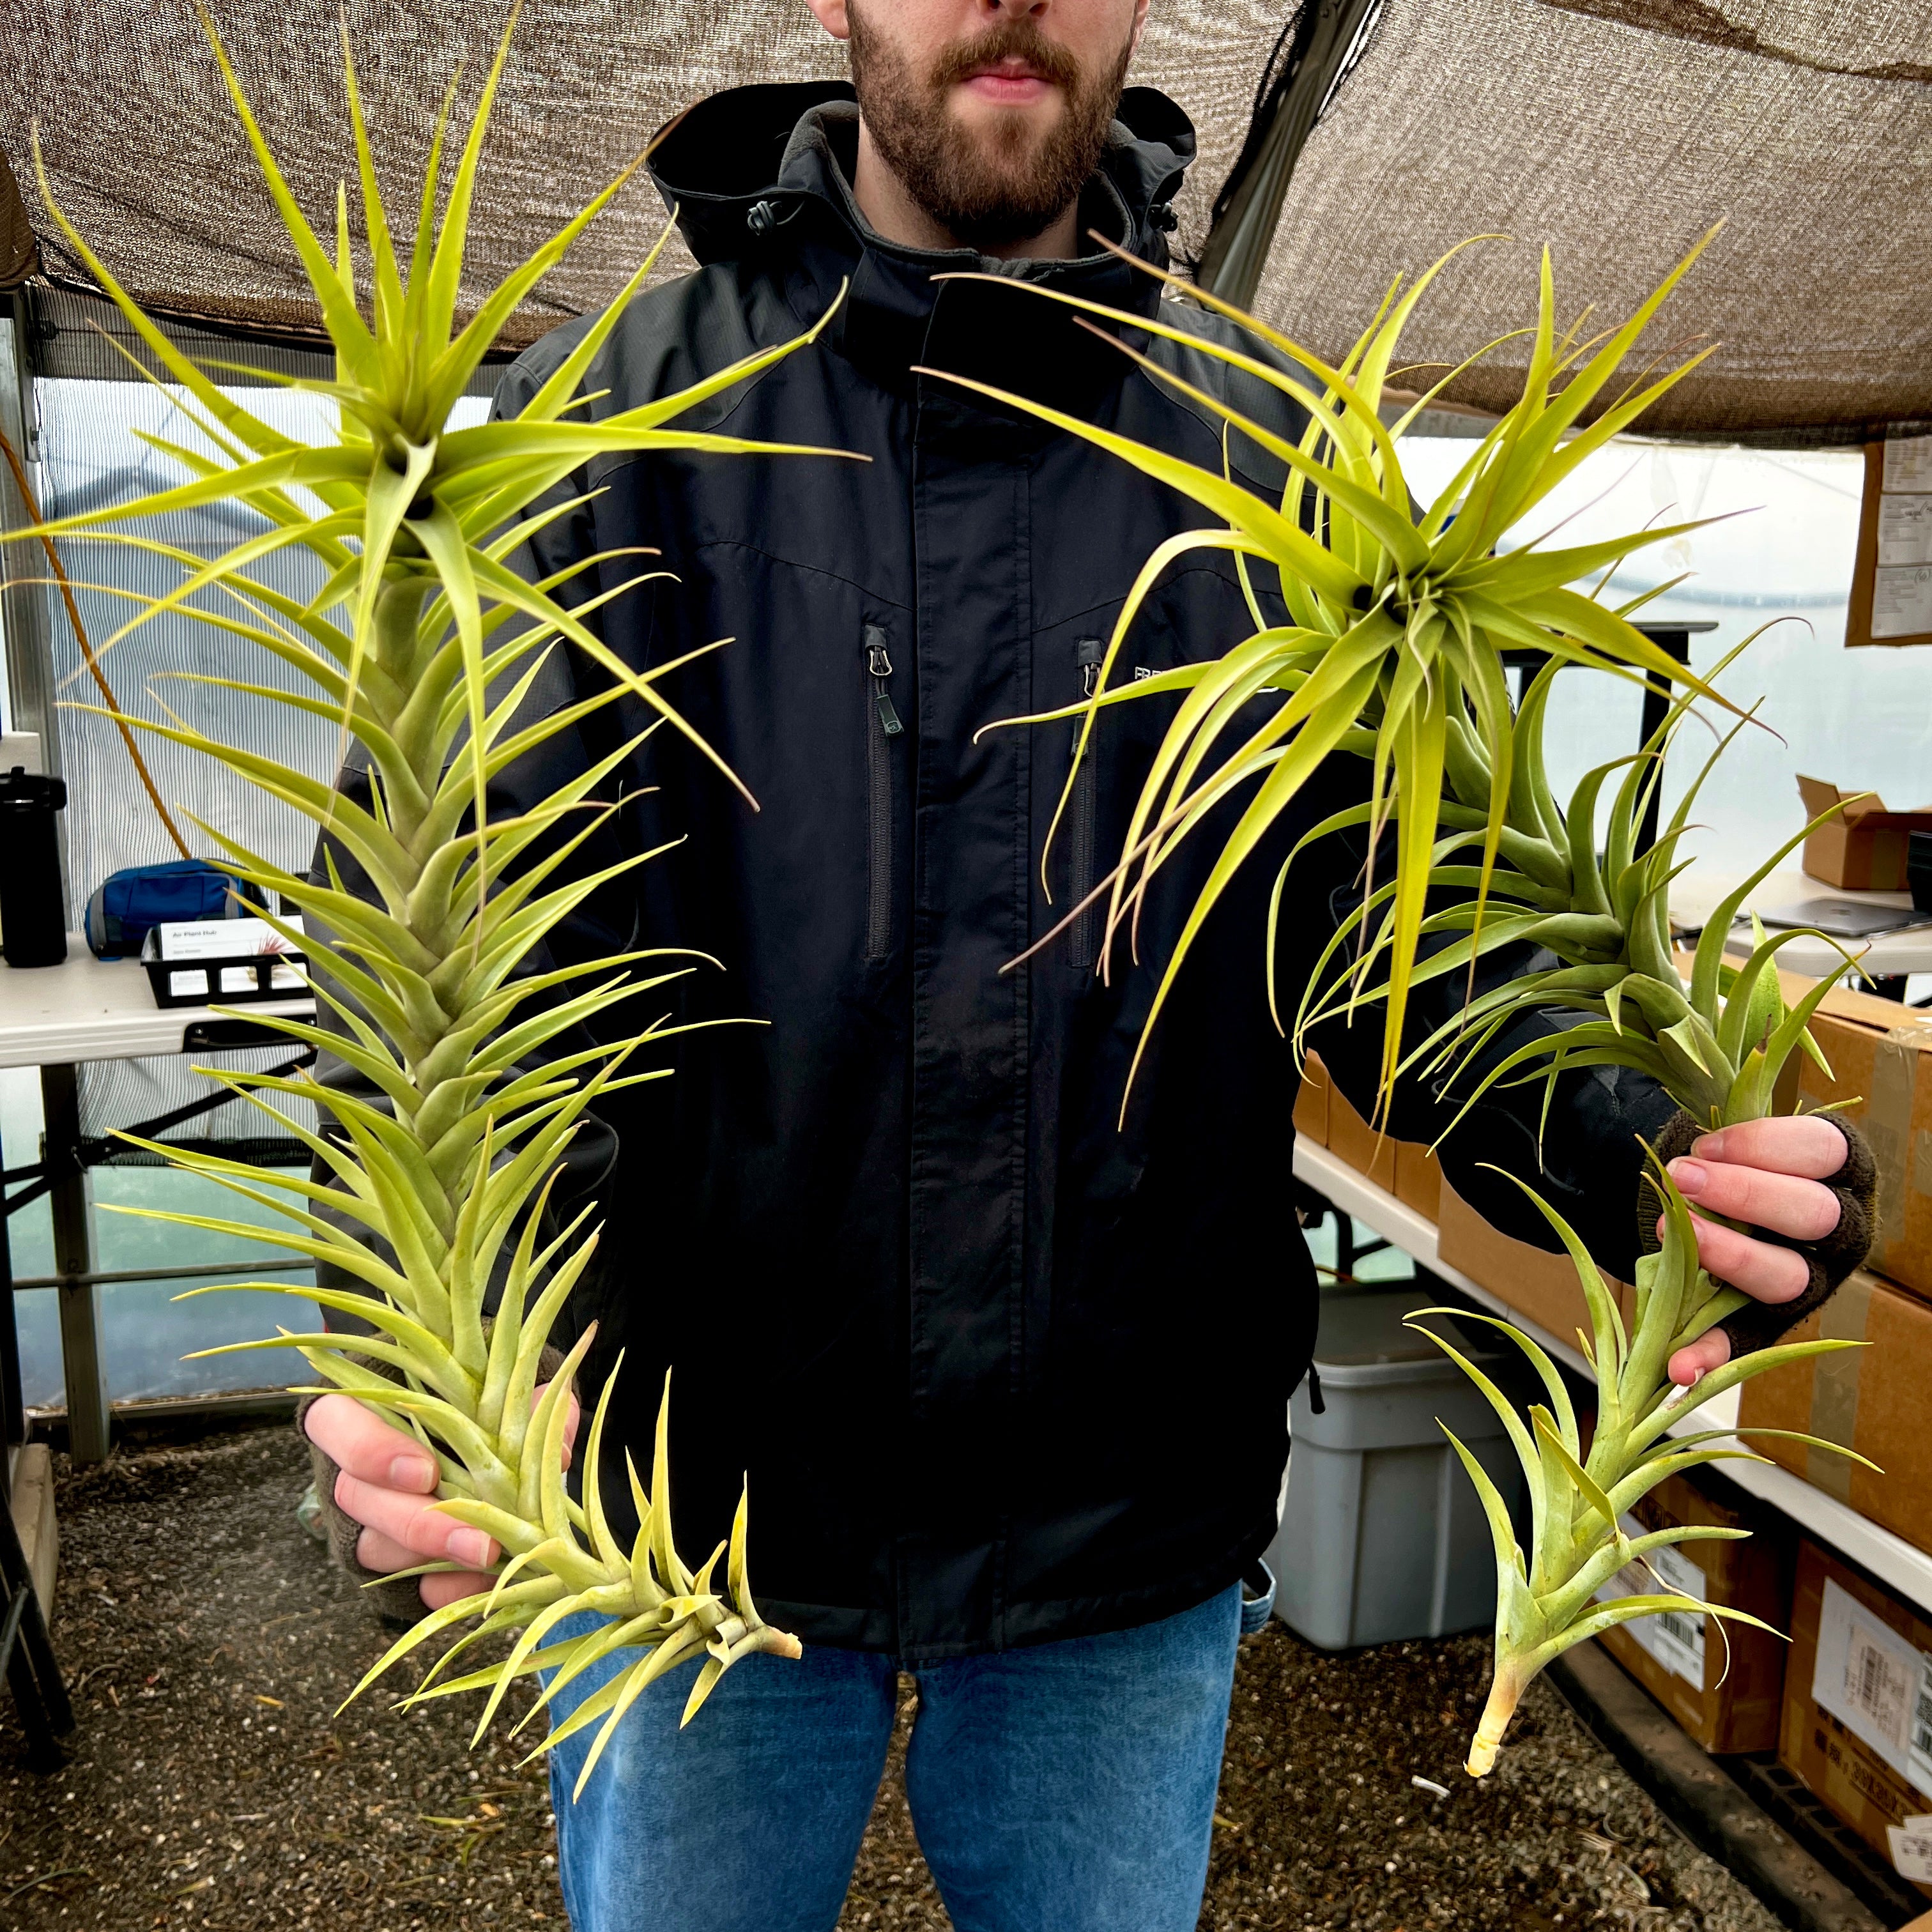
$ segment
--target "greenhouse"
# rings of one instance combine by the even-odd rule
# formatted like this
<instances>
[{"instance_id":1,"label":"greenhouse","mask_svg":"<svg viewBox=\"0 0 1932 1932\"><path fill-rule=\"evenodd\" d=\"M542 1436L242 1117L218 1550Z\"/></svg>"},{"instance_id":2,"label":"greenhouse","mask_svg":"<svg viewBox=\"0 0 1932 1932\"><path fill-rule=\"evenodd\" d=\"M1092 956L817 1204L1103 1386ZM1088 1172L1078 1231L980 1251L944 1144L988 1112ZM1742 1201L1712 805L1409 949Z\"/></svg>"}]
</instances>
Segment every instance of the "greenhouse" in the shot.
<instances>
[{"instance_id":1,"label":"greenhouse","mask_svg":"<svg viewBox=\"0 0 1932 1932\"><path fill-rule=\"evenodd\" d=\"M1932 16L1918 5L1721 0L739 0L738 4L19 0L0 27L0 1928L500 1928L602 1932L1389 1932L1603 1925L1687 1932L1932 1929Z\"/></svg>"}]
</instances>

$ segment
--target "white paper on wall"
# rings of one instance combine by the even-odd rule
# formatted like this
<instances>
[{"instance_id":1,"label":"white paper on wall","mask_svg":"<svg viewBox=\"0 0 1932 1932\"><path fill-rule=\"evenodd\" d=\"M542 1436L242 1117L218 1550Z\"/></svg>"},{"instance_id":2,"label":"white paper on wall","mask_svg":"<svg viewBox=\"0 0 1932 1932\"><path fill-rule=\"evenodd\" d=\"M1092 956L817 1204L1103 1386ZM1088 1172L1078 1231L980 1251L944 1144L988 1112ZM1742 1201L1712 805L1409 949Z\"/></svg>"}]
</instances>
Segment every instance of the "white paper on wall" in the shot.
<instances>
[{"instance_id":1,"label":"white paper on wall","mask_svg":"<svg viewBox=\"0 0 1932 1932\"><path fill-rule=\"evenodd\" d=\"M1932 565L1932 494L1882 495L1877 526L1876 564L1881 568Z\"/></svg>"},{"instance_id":2,"label":"white paper on wall","mask_svg":"<svg viewBox=\"0 0 1932 1932\"><path fill-rule=\"evenodd\" d=\"M1880 568L1875 570L1871 634L1874 639L1913 636L1932 632L1932 566Z\"/></svg>"},{"instance_id":3,"label":"white paper on wall","mask_svg":"<svg viewBox=\"0 0 1932 1932\"><path fill-rule=\"evenodd\" d=\"M1881 488L1886 492L1932 492L1932 436L1888 439L1885 443Z\"/></svg>"}]
</instances>

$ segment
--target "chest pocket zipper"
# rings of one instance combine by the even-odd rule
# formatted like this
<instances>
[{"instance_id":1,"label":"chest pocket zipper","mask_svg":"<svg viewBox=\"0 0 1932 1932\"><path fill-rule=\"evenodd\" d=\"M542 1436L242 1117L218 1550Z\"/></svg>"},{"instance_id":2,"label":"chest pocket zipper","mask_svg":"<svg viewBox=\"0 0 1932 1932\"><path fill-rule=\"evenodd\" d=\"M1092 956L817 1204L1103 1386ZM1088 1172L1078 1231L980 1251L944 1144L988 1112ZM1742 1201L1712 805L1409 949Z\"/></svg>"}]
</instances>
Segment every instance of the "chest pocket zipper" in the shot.
<instances>
[{"instance_id":1,"label":"chest pocket zipper","mask_svg":"<svg viewBox=\"0 0 1932 1932\"><path fill-rule=\"evenodd\" d=\"M893 842L892 740L903 734L903 724L892 701L887 682L892 673L884 628L868 623L863 628L863 643L868 681L865 727L868 786L868 878L865 957L868 962L884 959L889 952L891 934Z\"/></svg>"},{"instance_id":2,"label":"chest pocket zipper","mask_svg":"<svg viewBox=\"0 0 1932 1932\"><path fill-rule=\"evenodd\" d=\"M1095 888L1099 751L1098 732L1090 740L1076 774L1072 796L1069 802L1069 840L1072 860L1071 905L1077 906ZM1069 957L1074 968L1084 975L1090 974L1096 965L1102 908L1096 905L1080 915L1069 934ZM1094 695L1103 651L1101 639L1085 637L1076 641L1076 654L1084 698ZM1073 724L1070 748L1078 748L1084 719Z\"/></svg>"}]
</instances>

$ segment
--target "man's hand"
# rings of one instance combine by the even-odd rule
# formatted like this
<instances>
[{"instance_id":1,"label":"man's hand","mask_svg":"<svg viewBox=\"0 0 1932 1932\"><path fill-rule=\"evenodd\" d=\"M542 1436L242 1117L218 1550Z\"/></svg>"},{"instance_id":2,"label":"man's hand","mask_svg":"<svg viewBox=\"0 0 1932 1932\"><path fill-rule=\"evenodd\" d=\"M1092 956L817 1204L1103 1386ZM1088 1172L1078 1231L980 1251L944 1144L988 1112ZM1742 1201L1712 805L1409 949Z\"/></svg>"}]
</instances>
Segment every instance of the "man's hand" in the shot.
<instances>
[{"instance_id":1,"label":"man's hand","mask_svg":"<svg viewBox=\"0 0 1932 1932\"><path fill-rule=\"evenodd\" d=\"M1803 1241L1817 1241L1837 1227L1841 1211L1838 1196L1822 1182L1839 1172L1847 1156L1847 1144L1843 1133L1822 1118L1797 1116L1763 1119L1702 1136L1685 1156L1670 1162L1667 1172L1694 1213L1701 1264L1710 1275L1765 1304L1786 1304L1804 1293L1809 1276L1806 1260L1791 1250L1768 1244L1703 1217L1716 1215ZM1731 1342L1719 1328L1674 1353L1668 1366L1671 1381L1687 1386L1730 1360Z\"/></svg>"},{"instance_id":2,"label":"man's hand","mask_svg":"<svg viewBox=\"0 0 1932 1932\"><path fill-rule=\"evenodd\" d=\"M474 1567L460 1573L436 1573L421 1578L418 1594L432 1610L489 1587L488 1570L501 1554L495 1540L431 1506L438 1480L437 1467L425 1448L350 1396L332 1394L316 1401L305 1414L306 1433L339 1468L334 1495L338 1507L362 1526L355 1552L363 1568L380 1573L409 1568L428 1561L450 1560ZM574 1393L569 1399L563 1461L568 1467L580 1408Z\"/></svg>"}]
</instances>

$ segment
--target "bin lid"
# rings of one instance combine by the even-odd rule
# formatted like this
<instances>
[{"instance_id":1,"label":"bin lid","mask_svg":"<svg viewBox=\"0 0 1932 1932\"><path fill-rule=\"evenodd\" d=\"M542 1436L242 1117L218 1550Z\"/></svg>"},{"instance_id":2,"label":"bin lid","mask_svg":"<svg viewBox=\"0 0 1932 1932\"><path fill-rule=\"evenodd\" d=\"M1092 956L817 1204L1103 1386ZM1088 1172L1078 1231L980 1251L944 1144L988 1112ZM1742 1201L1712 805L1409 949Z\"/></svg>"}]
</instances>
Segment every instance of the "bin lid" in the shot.
<instances>
[{"instance_id":1,"label":"bin lid","mask_svg":"<svg viewBox=\"0 0 1932 1932\"><path fill-rule=\"evenodd\" d=\"M1440 1348L1404 1322L1411 1311L1442 1305L1440 1285L1405 1282L1384 1286L1343 1288L1324 1291L1321 1296L1320 1327L1313 1359L1324 1379L1330 1379L1334 1371L1414 1363L1440 1365L1447 1360ZM1457 1331L1450 1336L1464 1354L1475 1360L1496 1359L1498 1352ZM1440 1333L1448 1325L1443 1317L1429 1324Z\"/></svg>"}]
</instances>

